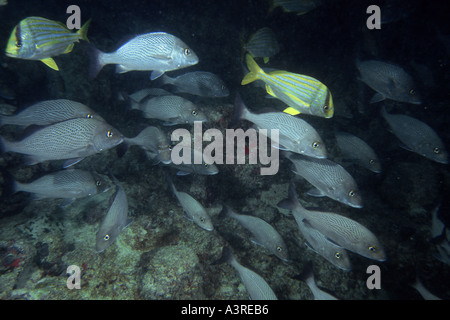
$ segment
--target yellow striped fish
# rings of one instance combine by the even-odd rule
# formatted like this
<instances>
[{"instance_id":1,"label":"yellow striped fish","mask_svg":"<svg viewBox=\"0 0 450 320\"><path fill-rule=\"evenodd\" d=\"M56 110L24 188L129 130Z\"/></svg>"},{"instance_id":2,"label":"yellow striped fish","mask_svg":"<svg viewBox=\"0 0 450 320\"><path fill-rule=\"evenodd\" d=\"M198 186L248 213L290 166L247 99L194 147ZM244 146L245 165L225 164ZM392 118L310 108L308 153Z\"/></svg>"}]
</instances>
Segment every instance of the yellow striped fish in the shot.
<instances>
[{"instance_id":1,"label":"yellow striped fish","mask_svg":"<svg viewBox=\"0 0 450 320\"><path fill-rule=\"evenodd\" d=\"M327 118L333 117L334 113L334 109L332 97L328 88L321 82L311 77L280 70L273 71L268 73L264 72L257 64L251 56L247 54L246 58L247 66L250 71L242 80L241 84L245 85L254 81L259 80L264 81L267 93L285 103L290 107L282 111L292 115L302 113Z\"/></svg>"},{"instance_id":2,"label":"yellow striped fish","mask_svg":"<svg viewBox=\"0 0 450 320\"><path fill-rule=\"evenodd\" d=\"M244 45L244 49L250 53L252 57L256 57L263 58L265 63L269 62L269 58L277 54L280 50L278 42L274 33L271 28L265 27L256 31L250 38L247 44Z\"/></svg>"},{"instance_id":3,"label":"yellow striped fish","mask_svg":"<svg viewBox=\"0 0 450 320\"><path fill-rule=\"evenodd\" d=\"M81 29L76 32L71 32L63 23L39 17L29 17L22 20L13 30L8 41L6 49L6 55L10 57L29 60L40 60L52 69L59 71L59 69L52 57L62 54L71 52L75 42L78 42L80 39L88 41L86 34L90 21L89 20L83 25Z\"/></svg>"}]
</instances>

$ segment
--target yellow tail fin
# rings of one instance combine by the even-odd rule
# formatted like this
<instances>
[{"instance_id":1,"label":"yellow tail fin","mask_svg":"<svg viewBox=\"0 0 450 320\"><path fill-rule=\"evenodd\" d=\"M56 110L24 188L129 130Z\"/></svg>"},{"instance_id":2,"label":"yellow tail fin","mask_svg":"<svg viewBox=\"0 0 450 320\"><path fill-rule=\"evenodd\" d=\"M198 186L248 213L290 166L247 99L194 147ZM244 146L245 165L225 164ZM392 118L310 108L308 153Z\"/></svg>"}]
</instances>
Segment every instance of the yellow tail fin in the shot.
<instances>
[{"instance_id":1,"label":"yellow tail fin","mask_svg":"<svg viewBox=\"0 0 450 320\"><path fill-rule=\"evenodd\" d=\"M87 33L89 25L92 19L89 19L77 32L80 36L81 39L85 41L89 42L88 38L87 37Z\"/></svg>"},{"instance_id":2,"label":"yellow tail fin","mask_svg":"<svg viewBox=\"0 0 450 320\"><path fill-rule=\"evenodd\" d=\"M246 57L246 63L248 68L250 72L244 76L243 81L242 79L241 85L245 85L254 81L258 80L259 78L258 74L265 72L257 65L257 64L251 56L252 55L247 54Z\"/></svg>"}]
</instances>

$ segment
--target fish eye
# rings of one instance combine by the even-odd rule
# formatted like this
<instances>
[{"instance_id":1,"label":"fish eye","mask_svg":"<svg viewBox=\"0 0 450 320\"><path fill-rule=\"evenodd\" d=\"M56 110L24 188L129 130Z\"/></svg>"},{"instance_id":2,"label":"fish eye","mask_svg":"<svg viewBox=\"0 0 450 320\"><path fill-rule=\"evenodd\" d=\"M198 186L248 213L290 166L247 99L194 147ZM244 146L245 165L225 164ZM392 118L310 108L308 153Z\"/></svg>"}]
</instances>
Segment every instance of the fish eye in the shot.
<instances>
[{"instance_id":1,"label":"fish eye","mask_svg":"<svg viewBox=\"0 0 450 320\"><path fill-rule=\"evenodd\" d=\"M201 223L205 222L205 218L204 217L200 217L200 222L203 222Z\"/></svg>"},{"instance_id":2,"label":"fish eye","mask_svg":"<svg viewBox=\"0 0 450 320\"><path fill-rule=\"evenodd\" d=\"M100 186L102 184L100 180L97 180L96 183L97 186Z\"/></svg>"},{"instance_id":3,"label":"fish eye","mask_svg":"<svg viewBox=\"0 0 450 320\"><path fill-rule=\"evenodd\" d=\"M107 137L109 138L113 136L113 132L110 130L108 130L106 134Z\"/></svg>"},{"instance_id":4,"label":"fish eye","mask_svg":"<svg viewBox=\"0 0 450 320\"><path fill-rule=\"evenodd\" d=\"M279 252L281 252L283 250L282 247L278 246L277 246L276 250Z\"/></svg>"},{"instance_id":5,"label":"fish eye","mask_svg":"<svg viewBox=\"0 0 450 320\"><path fill-rule=\"evenodd\" d=\"M320 145L320 143L316 141L312 143L312 147L315 149L317 149Z\"/></svg>"},{"instance_id":6,"label":"fish eye","mask_svg":"<svg viewBox=\"0 0 450 320\"><path fill-rule=\"evenodd\" d=\"M326 111L330 108L329 107L328 105L324 105L323 110Z\"/></svg>"},{"instance_id":7,"label":"fish eye","mask_svg":"<svg viewBox=\"0 0 450 320\"><path fill-rule=\"evenodd\" d=\"M342 258L341 257L341 256L340 252L336 252L335 254L335 258L338 259Z\"/></svg>"},{"instance_id":8,"label":"fish eye","mask_svg":"<svg viewBox=\"0 0 450 320\"><path fill-rule=\"evenodd\" d=\"M111 237L107 234L106 234L103 239L106 241L108 241L110 238Z\"/></svg>"},{"instance_id":9,"label":"fish eye","mask_svg":"<svg viewBox=\"0 0 450 320\"><path fill-rule=\"evenodd\" d=\"M439 147L435 147L433 151L435 154L439 154L440 152L440 148Z\"/></svg>"},{"instance_id":10,"label":"fish eye","mask_svg":"<svg viewBox=\"0 0 450 320\"><path fill-rule=\"evenodd\" d=\"M416 93L414 89L412 89L408 92L412 95L416 95L414 94Z\"/></svg>"},{"instance_id":11,"label":"fish eye","mask_svg":"<svg viewBox=\"0 0 450 320\"><path fill-rule=\"evenodd\" d=\"M191 52L189 48L185 48L184 50L184 54L187 56L191 54Z\"/></svg>"},{"instance_id":12,"label":"fish eye","mask_svg":"<svg viewBox=\"0 0 450 320\"><path fill-rule=\"evenodd\" d=\"M209 164L205 163L204 162L204 167L207 168L209 167Z\"/></svg>"},{"instance_id":13,"label":"fish eye","mask_svg":"<svg viewBox=\"0 0 450 320\"><path fill-rule=\"evenodd\" d=\"M88 114L87 113L86 118L92 119L93 117L93 115L92 114Z\"/></svg>"},{"instance_id":14,"label":"fish eye","mask_svg":"<svg viewBox=\"0 0 450 320\"><path fill-rule=\"evenodd\" d=\"M369 246L368 249L373 252L377 251L375 250L377 249L373 246Z\"/></svg>"},{"instance_id":15,"label":"fish eye","mask_svg":"<svg viewBox=\"0 0 450 320\"><path fill-rule=\"evenodd\" d=\"M193 110L192 113L193 116L197 116L197 114L198 114L196 110Z\"/></svg>"},{"instance_id":16,"label":"fish eye","mask_svg":"<svg viewBox=\"0 0 450 320\"><path fill-rule=\"evenodd\" d=\"M355 196L355 192L352 190L350 190L348 194L351 198L352 197Z\"/></svg>"},{"instance_id":17,"label":"fish eye","mask_svg":"<svg viewBox=\"0 0 450 320\"><path fill-rule=\"evenodd\" d=\"M16 44L15 44L17 48L21 48L22 45L20 44L22 43L16 42Z\"/></svg>"},{"instance_id":18,"label":"fish eye","mask_svg":"<svg viewBox=\"0 0 450 320\"><path fill-rule=\"evenodd\" d=\"M375 165L375 161L372 159L370 159L369 162L369 164L373 165L374 163Z\"/></svg>"}]
</instances>

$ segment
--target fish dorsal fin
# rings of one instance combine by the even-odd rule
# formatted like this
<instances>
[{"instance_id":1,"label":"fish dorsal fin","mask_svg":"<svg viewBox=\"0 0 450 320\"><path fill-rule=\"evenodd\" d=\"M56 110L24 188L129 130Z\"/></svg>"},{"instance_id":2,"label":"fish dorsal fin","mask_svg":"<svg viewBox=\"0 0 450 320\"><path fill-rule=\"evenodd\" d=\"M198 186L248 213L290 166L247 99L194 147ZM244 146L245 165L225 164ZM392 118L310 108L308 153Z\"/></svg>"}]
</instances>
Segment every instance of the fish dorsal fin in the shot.
<instances>
[{"instance_id":1,"label":"fish dorsal fin","mask_svg":"<svg viewBox=\"0 0 450 320\"><path fill-rule=\"evenodd\" d=\"M55 61L50 57L49 58L41 59L40 61L47 65L49 67L54 70L59 71L59 69Z\"/></svg>"}]
</instances>

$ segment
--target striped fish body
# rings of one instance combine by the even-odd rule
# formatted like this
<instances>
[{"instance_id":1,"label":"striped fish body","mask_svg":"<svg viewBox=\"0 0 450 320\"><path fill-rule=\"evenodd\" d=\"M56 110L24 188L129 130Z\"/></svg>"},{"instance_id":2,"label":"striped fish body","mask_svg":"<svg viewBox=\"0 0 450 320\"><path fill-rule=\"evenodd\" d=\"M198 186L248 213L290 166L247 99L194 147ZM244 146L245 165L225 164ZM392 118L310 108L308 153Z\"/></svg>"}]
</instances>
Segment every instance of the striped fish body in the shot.
<instances>
[{"instance_id":1,"label":"striped fish body","mask_svg":"<svg viewBox=\"0 0 450 320\"><path fill-rule=\"evenodd\" d=\"M186 73L175 78L171 78L167 75L163 75L162 79L164 84L170 84L176 87L176 92L182 92L204 97L225 97L229 95L229 91L224 82L216 75L212 73L208 72L198 71Z\"/></svg>"},{"instance_id":2,"label":"striped fish body","mask_svg":"<svg viewBox=\"0 0 450 320\"><path fill-rule=\"evenodd\" d=\"M97 175L93 175L91 172L77 169L69 169L49 174L37 179L30 183L25 183L15 182L14 189L15 192L23 191L33 193L36 199L53 198L62 198L69 199L80 198L92 195L106 191L109 187L108 183Z\"/></svg>"},{"instance_id":3,"label":"striped fish body","mask_svg":"<svg viewBox=\"0 0 450 320\"><path fill-rule=\"evenodd\" d=\"M351 219L335 213L329 212L307 210L301 205L297 197L294 184L292 182L289 187L289 197L278 204L279 207L292 210L296 220L300 220L323 234L328 240L339 246L368 258L380 261L387 260L383 249L377 238L372 232L362 225Z\"/></svg>"},{"instance_id":4,"label":"striped fish body","mask_svg":"<svg viewBox=\"0 0 450 320\"><path fill-rule=\"evenodd\" d=\"M294 173L295 173L301 176L314 186L320 193L315 196L325 196L350 206L357 208L363 208L362 200L358 186L352 176L340 165L328 159L317 159L294 154L287 154L288 159L292 161L294 165Z\"/></svg>"},{"instance_id":5,"label":"striped fish body","mask_svg":"<svg viewBox=\"0 0 450 320\"><path fill-rule=\"evenodd\" d=\"M399 66L381 61L372 60L362 61L358 60L356 64L359 71L361 80L378 93L371 99L370 103L381 101L387 98L397 101L415 104L421 104L420 95L414 90L415 86L413 78L405 72L403 68Z\"/></svg>"},{"instance_id":6,"label":"striped fish body","mask_svg":"<svg viewBox=\"0 0 450 320\"><path fill-rule=\"evenodd\" d=\"M95 118L102 121L104 119L87 106L79 102L63 99L57 99L55 100L48 100L39 102L25 109L19 113L11 116L0 116L0 126L8 124L21 126L38 125L40 126L47 125L75 118Z\"/></svg>"},{"instance_id":7,"label":"striped fish body","mask_svg":"<svg viewBox=\"0 0 450 320\"><path fill-rule=\"evenodd\" d=\"M96 119L82 118L77 118L64 121L42 128L20 141L12 142L2 139L4 151L14 152L29 155L28 164L33 164L48 160L56 160L82 158L116 146L124 140L122 134L105 122Z\"/></svg>"},{"instance_id":8,"label":"striped fish body","mask_svg":"<svg viewBox=\"0 0 450 320\"><path fill-rule=\"evenodd\" d=\"M10 57L29 60L40 60L50 67L55 70L59 70L52 57L65 53L71 52L73 45L81 39L88 41L86 36L87 30L90 20L85 23L79 31L75 32L70 31L63 23L39 17L28 17L21 21L13 30L8 41L6 51L6 55Z\"/></svg>"},{"instance_id":9,"label":"striped fish body","mask_svg":"<svg viewBox=\"0 0 450 320\"><path fill-rule=\"evenodd\" d=\"M252 233L255 238L254 241L258 244L264 247L274 254L279 258L284 261L288 261L288 254L287 247L283 239L276 229L268 223L260 218L248 215L239 214L235 212L230 208L228 206L224 206L220 216L227 216L232 218L238 221L241 225Z\"/></svg>"},{"instance_id":10,"label":"striped fish body","mask_svg":"<svg viewBox=\"0 0 450 320\"><path fill-rule=\"evenodd\" d=\"M165 164L171 163L171 151L170 144L164 132L157 127L149 126L141 131L136 137L132 138L125 138L124 140L127 144L132 145L138 145L147 152L154 154L159 160Z\"/></svg>"},{"instance_id":11,"label":"striped fish body","mask_svg":"<svg viewBox=\"0 0 450 320\"><path fill-rule=\"evenodd\" d=\"M256 80L262 80L266 85L266 92L290 106L283 111L292 115L302 113L327 118L333 117L334 113L334 107L331 93L325 85L319 81L311 77L307 76L279 70L267 73L262 70L249 54L246 58L247 66L250 71L244 78L241 83L243 85L250 83Z\"/></svg>"},{"instance_id":12,"label":"striped fish body","mask_svg":"<svg viewBox=\"0 0 450 320\"><path fill-rule=\"evenodd\" d=\"M346 249L371 259L382 261L386 259L381 245L374 234L364 226L353 220L335 213L318 211L310 211L303 208L298 208L299 214L303 216L307 223L320 232L329 239L339 245Z\"/></svg>"},{"instance_id":13,"label":"striped fish body","mask_svg":"<svg viewBox=\"0 0 450 320\"><path fill-rule=\"evenodd\" d=\"M348 133L342 132L337 132L336 135L337 144L343 155L348 158L354 160L358 164L376 173L380 173L382 171L379 159L373 149L363 140L358 137Z\"/></svg>"},{"instance_id":14,"label":"striped fish body","mask_svg":"<svg viewBox=\"0 0 450 320\"><path fill-rule=\"evenodd\" d=\"M117 238L122 230L126 227L131 223L131 219L128 218L128 204L126 194L123 188L120 184L116 184L116 192L112 197L108 212L104 218L101 223L98 231L96 235L96 251L101 252L110 246Z\"/></svg>"},{"instance_id":15,"label":"striped fish body","mask_svg":"<svg viewBox=\"0 0 450 320\"><path fill-rule=\"evenodd\" d=\"M331 242L320 232L312 227L307 223L303 221L304 217L296 212L298 211L293 211L293 214L298 226L299 230L303 236L306 241L308 247L321 256L337 267L343 270L348 271L352 269L351 263L346 250L340 246L335 244Z\"/></svg>"},{"instance_id":16,"label":"striped fish body","mask_svg":"<svg viewBox=\"0 0 450 320\"><path fill-rule=\"evenodd\" d=\"M96 52L97 73L105 64L117 64L116 73L123 73L135 70L146 71L154 70L151 77L152 81L166 72L183 68L197 64L199 60L196 54L182 41L178 38L170 34L162 32L157 32L139 35L127 42L114 52L110 53Z\"/></svg>"},{"instance_id":17,"label":"striped fish body","mask_svg":"<svg viewBox=\"0 0 450 320\"><path fill-rule=\"evenodd\" d=\"M171 125L188 123L192 124L196 121L205 121L206 117L203 112L199 111L195 105L190 101L181 97L173 95L164 95L155 97L149 96L141 100L140 103L132 103L131 109L137 109L143 112L143 117L151 119L157 119L165 121L165 125Z\"/></svg>"},{"instance_id":18,"label":"striped fish body","mask_svg":"<svg viewBox=\"0 0 450 320\"><path fill-rule=\"evenodd\" d=\"M274 292L266 281L260 275L239 263L229 247L224 247L221 258L213 264L225 263L225 262L230 264L238 273L241 280L246 288L249 295L252 300L278 300Z\"/></svg>"},{"instance_id":19,"label":"striped fish body","mask_svg":"<svg viewBox=\"0 0 450 320\"><path fill-rule=\"evenodd\" d=\"M406 115L396 114L388 114L383 106L382 114L388 123L392 131L395 135L409 150L439 163L448 164L448 153L442 140L432 128L422 121Z\"/></svg>"},{"instance_id":20,"label":"striped fish body","mask_svg":"<svg viewBox=\"0 0 450 320\"><path fill-rule=\"evenodd\" d=\"M270 112L258 114L253 113L248 110L245 105L239 97L236 97L234 121L240 119L244 119L254 123L259 129L267 129L269 138L272 129L279 129L279 142L280 148L301 154L317 158L326 158L327 154L325 145L318 132L304 120L282 112Z\"/></svg>"},{"instance_id":21,"label":"striped fish body","mask_svg":"<svg viewBox=\"0 0 450 320\"><path fill-rule=\"evenodd\" d=\"M166 175L168 182L169 186L181 205L185 213L187 218L192 221L200 227L208 231L213 231L214 228L211 219L206 211L202 205L198 201L188 194L184 192L177 191L173 183L170 178Z\"/></svg>"},{"instance_id":22,"label":"striped fish body","mask_svg":"<svg viewBox=\"0 0 450 320\"><path fill-rule=\"evenodd\" d=\"M270 28L265 27L256 31L250 38L247 44L245 44L244 49L250 53L254 57L264 58L264 62L267 63L270 57L272 57L278 53L280 49L278 42L274 33Z\"/></svg>"}]
</instances>

